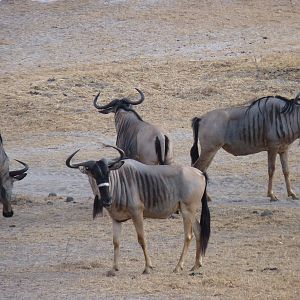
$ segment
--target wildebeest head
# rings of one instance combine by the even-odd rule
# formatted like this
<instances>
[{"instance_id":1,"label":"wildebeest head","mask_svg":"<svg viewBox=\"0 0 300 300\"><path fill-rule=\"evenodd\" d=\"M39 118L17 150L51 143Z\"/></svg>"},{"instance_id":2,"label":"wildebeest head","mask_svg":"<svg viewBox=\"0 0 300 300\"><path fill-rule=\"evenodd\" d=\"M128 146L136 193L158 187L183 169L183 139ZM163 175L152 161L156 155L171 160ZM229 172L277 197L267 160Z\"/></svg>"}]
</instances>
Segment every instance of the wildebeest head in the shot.
<instances>
[{"instance_id":1,"label":"wildebeest head","mask_svg":"<svg viewBox=\"0 0 300 300\"><path fill-rule=\"evenodd\" d=\"M98 105L97 102L100 92L97 94L93 102L94 103L94 107L97 108L100 113L105 114L112 112L116 113L118 109L122 108L122 109L126 110L130 110L133 111L132 109L132 105L137 105L143 102L144 100L144 96L143 92L136 88L136 89L140 95L141 96L139 100L135 101L130 100L127 98L115 99L113 100L109 103L105 105Z\"/></svg>"},{"instance_id":2,"label":"wildebeest head","mask_svg":"<svg viewBox=\"0 0 300 300\"><path fill-rule=\"evenodd\" d=\"M27 175L26 171L28 170L28 165L20 160L15 160L25 167L22 169L13 171L9 171L9 161L7 156L3 148L1 134L0 137L0 201L3 205L3 217L13 217L13 211L11 207L11 199L13 186L13 182L21 180Z\"/></svg>"},{"instance_id":3,"label":"wildebeest head","mask_svg":"<svg viewBox=\"0 0 300 300\"><path fill-rule=\"evenodd\" d=\"M79 169L83 173L93 177L96 181L100 194L101 199L98 199L98 196L95 196L94 205L93 215L94 219L98 213L102 212L102 207L109 207L111 204L111 199L109 187L110 187L109 179L109 175L110 171L118 169L125 163L121 160L125 158L125 152L117 147L108 145L104 145L107 147L111 147L115 149L120 153L119 157L112 159L108 159L104 158L97 161L91 160L79 163L75 163L71 164L71 160L79 150L76 151L68 157L66 161L66 165L71 168Z\"/></svg>"}]
</instances>

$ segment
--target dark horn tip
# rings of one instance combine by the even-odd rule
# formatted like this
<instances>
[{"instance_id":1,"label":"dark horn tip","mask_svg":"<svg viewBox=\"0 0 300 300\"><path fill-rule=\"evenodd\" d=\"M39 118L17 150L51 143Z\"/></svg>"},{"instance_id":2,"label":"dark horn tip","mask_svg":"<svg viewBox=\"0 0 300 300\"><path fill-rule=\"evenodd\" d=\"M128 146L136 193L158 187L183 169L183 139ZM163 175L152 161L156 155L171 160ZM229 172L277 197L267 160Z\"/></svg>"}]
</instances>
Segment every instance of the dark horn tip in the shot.
<instances>
[{"instance_id":1,"label":"dark horn tip","mask_svg":"<svg viewBox=\"0 0 300 300\"><path fill-rule=\"evenodd\" d=\"M140 89L136 88L135 89L142 97L143 98L144 98L144 94Z\"/></svg>"},{"instance_id":2,"label":"dark horn tip","mask_svg":"<svg viewBox=\"0 0 300 300\"><path fill-rule=\"evenodd\" d=\"M77 168L77 166L73 166L70 164L71 160L76 154L77 153L81 150L79 149L77 150L68 157L66 161L66 166L68 166L70 168Z\"/></svg>"},{"instance_id":3,"label":"dark horn tip","mask_svg":"<svg viewBox=\"0 0 300 300\"><path fill-rule=\"evenodd\" d=\"M97 101L99 97L100 93L100 90L97 95L95 97L93 101L93 104L95 108L99 109L99 106L97 105Z\"/></svg>"},{"instance_id":4,"label":"dark horn tip","mask_svg":"<svg viewBox=\"0 0 300 300\"><path fill-rule=\"evenodd\" d=\"M125 156L125 152L120 148L116 146L111 145L103 143L101 143L103 147L110 148L112 148L118 151L121 156L120 160L121 158L122 160Z\"/></svg>"},{"instance_id":5,"label":"dark horn tip","mask_svg":"<svg viewBox=\"0 0 300 300\"><path fill-rule=\"evenodd\" d=\"M24 172L28 170L29 168L29 166L25 163L17 159L14 160L16 161L23 165L26 169Z\"/></svg>"}]
</instances>

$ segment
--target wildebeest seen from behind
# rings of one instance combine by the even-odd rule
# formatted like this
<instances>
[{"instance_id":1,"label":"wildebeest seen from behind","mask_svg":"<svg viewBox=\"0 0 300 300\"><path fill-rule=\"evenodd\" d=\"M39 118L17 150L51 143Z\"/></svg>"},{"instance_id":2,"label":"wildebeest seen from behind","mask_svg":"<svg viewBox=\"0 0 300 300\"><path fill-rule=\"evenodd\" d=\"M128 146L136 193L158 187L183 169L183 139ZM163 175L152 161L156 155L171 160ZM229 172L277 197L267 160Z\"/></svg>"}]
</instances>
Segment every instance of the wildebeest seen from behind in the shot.
<instances>
[{"instance_id":1,"label":"wildebeest seen from behind","mask_svg":"<svg viewBox=\"0 0 300 300\"><path fill-rule=\"evenodd\" d=\"M184 246L178 263L174 271L177 272L183 268L183 262L194 231L196 242L196 257L193 271L201 266L202 259L207 247L210 234L210 212L207 204L206 189L206 177L201 171L189 166L169 165L165 166L157 165L146 165L131 159L122 160L126 154L119 148L112 147L119 151L120 155L117 159L102 159L98 161L88 161L71 165L71 160L79 150L70 155L66 161L66 165L71 168L78 168L84 173L88 175L99 189L92 186L95 197L93 214L94 218L98 213L102 213L103 206L107 209L113 221L114 262L112 272L119 270L119 252L121 228L121 223L129 219L133 221L137 234L139 243L143 249L145 260L145 266L144 273L149 273L152 266L148 253L144 236L143 218L165 219L177 210L181 210L184 226ZM200 224L195 215L200 208L201 212Z\"/></svg>"},{"instance_id":2,"label":"wildebeest seen from behind","mask_svg":"<svg viewBox=\"0 0 300 300\"><path fill-rule=\"evenodd\" d=\"M279 96L269 96L261 98L253 102L249 106L244 106L213 110L200 117L193 118L192 123L194 138L194 143L191 149L191 155L192 165L201 170L206 171L217 151L221 148L236 156L247 155L257 153L263 151L267 151L268 155L268 167L269 181L267 194L272 202L278 200L272 189L272 183L275 167L276 155L279 154L286 185L288 196L294 199L298 199L290 184L288 162L288 152L290 144L296 139L300 137L300 93L293 99L289 99ZM198 138L199 138L201 149L200 158L198 151Z\"/></svg>"},{"instance_id":3,"label":"wildebeest seen from behind","mask_svg":"<svg viewBox=\"0 0 300 300\"><path fill-rule=\"evenodd\" d=\"M28 174L24 172L28 170L27 164L18 160L17 161L25 167L21 170L9 171L9 160L7 155L5 152L3 145L3 140L0 134L0 201L3 205L3 217L13 217L13 211L11 205L11 198L12 194L13 182L17 180L21 180Z\"/></svg>"},{"instance_id":4,"label":"wildebeest seen from behind","mask_svg":"<svg viewBox=\"0 0 300 300\"><path fill-rule=\"evenodd\" d=\"M134 159L146 164L152 165L156 164L165 165L171 164L173 159L173 148L168 136L162 133L157 127L142 120L138 113L131 107L134 105L138 105L144 101L144 94L138 89L136 89L140 95L140 99L136 101L129 100L128 98L116 99L105 105L100 106L97 102L100 93L97 94L94 100L94 106L98 109L99 113L106 114L113 112L115 115L115 124L117 135L116 145L123 150L128 158Z\"/></svg>"}]
</instances>

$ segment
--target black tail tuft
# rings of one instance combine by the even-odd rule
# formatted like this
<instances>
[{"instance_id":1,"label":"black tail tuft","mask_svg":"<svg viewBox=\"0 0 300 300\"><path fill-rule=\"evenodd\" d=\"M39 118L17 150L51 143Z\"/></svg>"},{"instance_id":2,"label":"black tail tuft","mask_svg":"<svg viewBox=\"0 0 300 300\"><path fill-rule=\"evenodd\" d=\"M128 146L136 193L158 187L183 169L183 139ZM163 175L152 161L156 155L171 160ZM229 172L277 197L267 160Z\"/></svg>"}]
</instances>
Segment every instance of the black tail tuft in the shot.
<instances>
[{"instance_id":1,"label":"black tail tuft","mask_svg":"<svg viewBox=\"0 0 300 300\"><path fill-rule=\"evenodd\" d=\"M207 248L210 235L210 213L208 205L207 187L208 177L206 173L203 173L206 179L205 188L204 193L201 200L202 204L201 216L200 221L200 236L201 252L204 257Z\"/></svg>"},{"instance_id":2,"label":"black tail tuft","mask_svg":"<svg viewBox=\"0 0 300 300\"><path fill-rule=\"evenodd\" d=\"M190 152L191 160L191 165L193 166L195 162L196 162L199 157L198 144L198 137L199 127L199 123L201 119L197 117L194 117L192 120L192 126L194 142L192 147L191 148Z\"/></svg>"},{"instance_id":3,"label":"black tail tuft","mask_svg":"<svg viewBox=\"0 0 300 300\"><path fill-rule=\"evenodd\" d=\"M158 137L158 135L155 140L155 148L158 159L159 165L164 165L165 163L162 157L162 151L160 141Z\"/></svg>"},{"instance_id":4,"label":"black tail tuft","mask_svg":"<svg viewBox=\"0 0 300 300\"><path fill-rule=\"evenodd\" d=\"M168 136L164 135L165 139L165 159L168 155L169 149L169 144L170 142Z\"/></svg>"},{"instance_id":5,"label":"black tail tuft","mask_svg":"<svg viewBox=\"0 0 300 300\"><path fill-rule=\"evenodd\" d=\"M94 199L93 212L93 219L99 214L101 214L102 216L103 210L103 204L101 198L100 200L97 194Z\"/></svg>"}]
</instances>

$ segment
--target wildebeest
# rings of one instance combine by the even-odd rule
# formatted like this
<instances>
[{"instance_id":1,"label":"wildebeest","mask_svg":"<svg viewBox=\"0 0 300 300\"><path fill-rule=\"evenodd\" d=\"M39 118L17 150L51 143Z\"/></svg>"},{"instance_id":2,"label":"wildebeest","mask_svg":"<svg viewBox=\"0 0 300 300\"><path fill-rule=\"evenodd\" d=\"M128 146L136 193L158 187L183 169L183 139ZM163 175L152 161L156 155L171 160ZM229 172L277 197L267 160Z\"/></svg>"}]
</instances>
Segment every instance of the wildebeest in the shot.
<instances>
[{"instance_id":1,"label":"wildebeest","mask_svg":"<svg viewBox=\"0 0 300 300\"><path fill-rule=\"evenodd\" d=\"M20 170L13 171L9 171L9 160L7 155L5 152L3 145L3 140L0 134L0 201L3 205L3 217L13 217L13 211L11 205L11 199L13 184L14 181L23 179L28 173L24 173L28 170L27 164L18 160L16 160L24 166L24 168Z\"/></svg>"},{"instance_id":2,"label":"wildebeest","mask_svg":"<svg viewBox=\"0 0 300 300\"><path fill-rule=\"evenodd\" d=\"M157 127L142 120L142 119L136 111L132 109L132 105L138 105L144 101L144 94L138 89L136 89L140 95L140 99L136 101L129 100L128 98L116 99L105 105L100 105L96 103L100 94L99 92L94 99L94 106L98 109L99 113L106 114L111 112L115 113L115 124L117 135L116 145L123 150L128 158L134 159L146 164L153 165L158 164L163 165L172 163L173 157L173 148L168 136L162 133Z\"/></svg>"},{"instance_id":3,"label":"wildebeest","mask_svg":"<svg viewBox=\"0 0 300 300\"><path fill-rule=\"evenodd\" d=\"M298 199L290 184L288 162L288 150L291 143L300 136L300 93L293 99L289 99L279 96L267 96L254 101L250 105L244 106L213 110L200 117L196 117L192 119L192 125L194 138L194 142L190 152L191 155L192 165L201 170L206 171L217 151L221 148L236 156L252 154L264 151L268 151L268 167L269 181L267 194L272 202L278 200L272 189L272 183L275 167L276 155L279 154L286 185L288 195L294 199ZM198 151L198 138L199 138L201 149L200 158Z\"/></svg>"},{"instance_id":4,"label":"wildebeest","mask_svg":"<svg viewBox=\"0 0 300 300\"><path fill-rule=\"evenodd\" d=\"M76 151L67 158L66 165L71 168L78 168L91 178L90 183L94 181L99 190L92 186L95 197L94 202L93 217L102 212L103 206L107 209L113 221L114 262L112 272L119 270L119 251L121 227L121 223L129 219L133 221L137 234L139 243L143 249L145 260L145 266L144 273L148 273L153 266L148 255L144 235L143 218L163 219L168 217L178 209L182 212L184 227L184 246L178 263L174 271L177 272L183 268L183 262L191 240L193 230L196 240L196 257L193 270L198 269L201 265L208 243L210 232L210 212L207 204L206 189L206 176L194 167L173 165L164 166L156 165L146 165L131 159L123 159L125 155L122 149L110 145L120 153L119 158L111 159L104 158L98 161L89 161L71 164L71 160L79 150ZM196 213L200 208L200 200L202 204L200 224L196 217Z\"/></svg>"}]
</instances>

